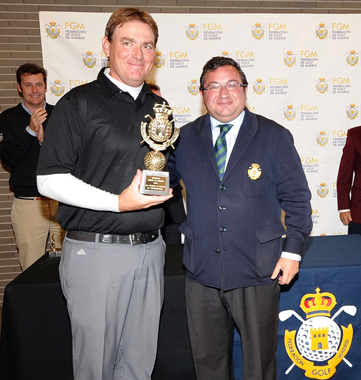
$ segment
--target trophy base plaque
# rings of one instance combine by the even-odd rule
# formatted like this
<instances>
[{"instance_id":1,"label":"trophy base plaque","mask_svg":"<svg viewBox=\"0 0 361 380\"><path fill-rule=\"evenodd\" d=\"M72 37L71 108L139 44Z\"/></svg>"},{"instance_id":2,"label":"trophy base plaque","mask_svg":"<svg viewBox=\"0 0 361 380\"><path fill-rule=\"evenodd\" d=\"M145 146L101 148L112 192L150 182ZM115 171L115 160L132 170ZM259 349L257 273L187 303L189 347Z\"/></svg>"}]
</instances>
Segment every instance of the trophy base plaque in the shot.
<instances>
[{"instance_id":1,"label":"trophy base plaque","mask_svg":"<svg viewBox=\"0 0 361 380\"><path fill-rule=\"evenodd\" d=\"M140 193L146 195L169 195L169 172L163 171L143 170L143 174L140 186Z\"/></svg>"}]
</instances>

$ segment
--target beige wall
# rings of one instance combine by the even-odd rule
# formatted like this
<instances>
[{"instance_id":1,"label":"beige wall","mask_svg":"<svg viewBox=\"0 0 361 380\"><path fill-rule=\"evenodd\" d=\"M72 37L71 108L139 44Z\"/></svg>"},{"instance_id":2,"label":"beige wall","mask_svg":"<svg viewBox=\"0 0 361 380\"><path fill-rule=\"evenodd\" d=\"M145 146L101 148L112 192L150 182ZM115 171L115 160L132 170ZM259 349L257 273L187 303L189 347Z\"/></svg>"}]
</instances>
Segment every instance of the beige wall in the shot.
<instances>
[{"instance_id":1,"label":"beige wall","mask_svg":"<svg viewBox=\"0 0 361 380\"><path fill-rule=\"evenodd\" d=\"M15 79L15 72L18 66L26 62L33 62L42 65L42 60L38 12L43 11L105 12L111 12L122 6L136 6L153 13L361 13L361 1L259 1L255 0L239 1L216 0L212 1L182 0L141 0L137 1L101 0L0 0L0 112L17 104L20 100L17 93ZM15 242L10 222L10 210L13 196L8 184L9 173L0 166L0 303L1 305L5 285L20 273Z\"/></svg>"}]
</instances>

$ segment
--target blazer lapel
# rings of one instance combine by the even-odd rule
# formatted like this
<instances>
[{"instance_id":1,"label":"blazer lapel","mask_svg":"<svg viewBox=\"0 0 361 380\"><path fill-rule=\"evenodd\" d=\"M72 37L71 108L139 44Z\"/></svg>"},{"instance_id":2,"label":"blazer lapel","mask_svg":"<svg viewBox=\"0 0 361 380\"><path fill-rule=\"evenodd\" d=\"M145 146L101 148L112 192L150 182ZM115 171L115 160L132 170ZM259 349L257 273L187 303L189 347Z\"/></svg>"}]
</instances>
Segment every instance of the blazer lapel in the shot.
<instances>
[{"instance_id":1,"label":"blazer lapel","mask_svg":"<svg viewBox=\"0 0 361 380\"><path fill-rule=\"evenodd\" d=\"M213 167L218 178L218 170L216 162L212 136L210 118L208 114L207 113L198 126L196 131L200 139L202 145Z\"/></svg>"},{"instance_id":2,"label":"blazer lapel","mask_svg":"<svg viewBox=\"0 0 361 380\"><path fill-rule=\"evenodd\" d=\"M256 116L249 111L245 107L245 116L237 137L235 144L228 162L223 180L225 180L232 171L243 154L251 142L258 129L258 126Z\"/></svg>"}]
</instances>

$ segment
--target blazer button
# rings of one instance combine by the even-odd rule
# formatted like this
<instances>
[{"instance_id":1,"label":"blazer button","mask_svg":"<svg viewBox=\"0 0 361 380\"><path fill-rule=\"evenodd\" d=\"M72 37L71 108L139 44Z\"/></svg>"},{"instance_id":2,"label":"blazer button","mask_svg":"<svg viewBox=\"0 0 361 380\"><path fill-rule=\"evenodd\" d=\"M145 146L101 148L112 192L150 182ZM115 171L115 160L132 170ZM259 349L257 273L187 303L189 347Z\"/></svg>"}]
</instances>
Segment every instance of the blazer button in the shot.
<instances>
[{"instance_id":1,"label":"blazer button","mask_svg":"<svg viewBox=\"0 0 361 380\"><path fill-rule=\"evenodd\" d=\"M215 250L215 253L219 254L220 253L220 249L219 248Z\"/></svg>"},{"instance_id":2,"label":"blazer button","mask_svg":"<svg viewBox=\"0 0 361 380\"><path fill-rule=\"evenodd\" d=\"M225 190L225 186L223 184L221 185L220 186L220 190Z\"/></svg>"},{"instance_id":3,"label":"blazer button","mask_svg":"<svg viewBox=\"0 0 361 380\"><path fill-rule=\"evenodd\" d=\"M219 230L221 232L225 232L228 230L226 228L220 227Z\"/></svg>"},{"instance_id":4,"label":"blazer button","mask_svg":"<svg viewBox=\"0 0 361 380\"><path fill-rule=\"evenodd\" d=\"M220 205L218 208L219 211L222 211L223 209L222 205L221 207Z\"/></svg>"}]
</instances>

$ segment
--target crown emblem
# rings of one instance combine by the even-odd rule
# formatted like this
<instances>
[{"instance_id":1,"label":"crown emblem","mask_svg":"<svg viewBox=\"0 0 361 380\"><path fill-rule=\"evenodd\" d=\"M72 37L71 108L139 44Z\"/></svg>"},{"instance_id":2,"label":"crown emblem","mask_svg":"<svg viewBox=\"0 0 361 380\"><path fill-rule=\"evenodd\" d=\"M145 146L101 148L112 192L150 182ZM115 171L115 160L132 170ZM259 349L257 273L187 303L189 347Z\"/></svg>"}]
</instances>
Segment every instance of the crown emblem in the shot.
<instances>
[{"instance_id":1,"label":"crown emblem","mask_svg":"<svg viewBox=\"0 0 361 380\"><path fill-rule=\"evenodd\" d=\"M257 84L258 83L262 83L262 79L261 78L257 78L259 79L256 79Z\"/></svg>"},{"instance_id":2,"label":"crown emblem","mask_svg":"<svg viewBox=\"0 0 361 380\"><path fill-rule=\"evenodd\" d=\"M94 53L91 51L86 51L85 55L86 54L87 55L91 55Z\"/></svg>"},{"instance_id":3,"label":"crown emblem","mask_svg":"<svg viewBox=\"0 0 361 380\"><path fill-rule=\"evenodd\" d=\"M287 55L292 55L294 53L291 51L287 51Z\"/></svg>"},{"instance_id":4,"label":"crown emblem","mask_svg":"<svg viewBox=\"0 0 361 380\"><path fill-rule=\"evenodd\" d=\"M171 115L172 113L172 108L164 103L162 104L156 104L153 109L154 110L156 114L160 114Z\"/></svg>"},{"instance_id":5,"label":"crown emblem","mask_svg":"<svg viewBox=\"0 0 361 380\"><path fill-rule=\"evenodd\" d=\"M321 82L324 82L325 80L325 78L319 78L320 83Z\"/></svg>"},{"instance_id":6,"label":"crown emblem","mask_svg":"<svg viewBox=\"0 0 361 380\"><path fill-rule=\"evenodd\" d=\"M55 21L51 21L50 20L49 25L54 26L56 26L56 22Z\"/></svg>"},{"instance_id":7,"label":"crown emblem","mask_svg":"<svg viewBox=\"0 0 361 380\"><path fill-rule=\"evenodd\" d=\"M255 26L257 27L261 27L262 24L260 23L256 23Z\"/></svg>"},{"instance_id":8,"label":"crown emblem","mask_svg":"<svg viewBox=\"0 0 361 380\"><path fill-rule=\"evenodd\" d=\"M156 52L155 53L156 56L161 56L162 54L162 53L158 51Z\"/></svg>"},{"instance_id":9,"label":"crown emblem","mask_svg":"<svg viewBox=\"0 0 361 380\"><path fill-rule=\"evenodd\" d=\"M351 109L352 108L355 108L355 104L350 104Z\"/></svg>"},{"instance_id":10,"label":"crown emblem","mask_svg":"<svg viewBox=\"0 0 361 380\"><path fill-rule=\"evenodd\" d=\"M55 79L54 82L56 84L60 84L61 82L61 80L57 79Z\"/></svg>"},{"instance_id":11,"label":"crown emblem","mask_svg":"<svg viewBox=\"0 0 361 380\"><path fill-rule=\"evenodd\" d=\"M320 288L316 288L316 294L305 294L301 300L300 308L306 313L306 319L317 316L323 316L330 317L330 313L331 311L337 303L334 295L330 293L320 293ZM326 184L321 184L322 187Z\"/></svg>"},{"instance_id":12,"label":"crown emblem","mask_svg":"<svg viewBox=\"0 0 361 380\"><path fill-rule=\"evenodd\" d=\"M228 55L228 51L224 51L223 50L222 55L227 56Z\"/></svg>"},{"instance_id":13,"label":"crown emblem","mask_svg":"<svg viewBox=\"0 0 361 380\"><path fill-rule=\"evenodd\" d=\"M293 106L292 105L288 105L287 108L289 109L293 109Z\"/></svg>"},{"instance_id":14,"label":"crown emblem","mask_svg":"<svg viewBox=\"0 0 361 380\"><path fill-rule=\"evenodd\" d=\"M319 25L322 29L325 25L325 23L320 23Z\"/></svg>"},{"instance_id":15,"label":"crown emblem","mask_svg":"<svg viewBox=\"0 0 361 380\"><path fill-rule=\"evenodd\" d=\"M194 28L195 26L195 24L194 23L190 23L189 26L190 28Z\"/></svg>"},{"instance_id":16,"label":"crown emblem","mask_svg":"<svg viewBox=\"0 0 361 380\"><path fill-rule=\"evenodd\" d=\"M356 53L355 50L351 50L350 53L350 54L354 55Z\"/></svg>"},{"instance_id":17,"label":"crown emblem","mask_svg":"<svg viewBox=\"0 0 361 380\"><path fill-rule=\"evenodd\" d=\"M325 135L327 133L324 131L320 131L320 135Z\"/></svg>"}]
</instances>

